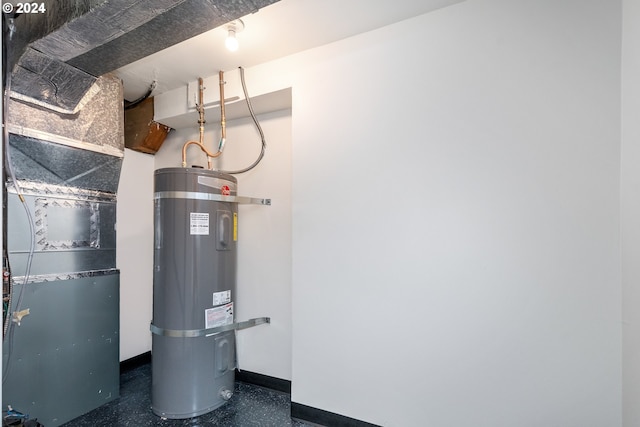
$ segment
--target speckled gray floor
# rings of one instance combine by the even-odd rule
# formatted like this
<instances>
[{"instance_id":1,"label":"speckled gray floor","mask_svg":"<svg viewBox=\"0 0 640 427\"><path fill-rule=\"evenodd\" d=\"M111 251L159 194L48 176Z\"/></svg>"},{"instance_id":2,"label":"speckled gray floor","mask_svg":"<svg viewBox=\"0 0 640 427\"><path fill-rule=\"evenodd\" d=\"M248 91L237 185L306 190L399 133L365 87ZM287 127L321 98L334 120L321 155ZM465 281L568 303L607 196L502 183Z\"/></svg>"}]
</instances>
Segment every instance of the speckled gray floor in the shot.
<instances>
[{"instance_id":1,"label":"speckled gray floor","mask_svg":"<svg viewBox=\"0 0 640 427\"><path fill-rule=\"evenodd\" d=\"M223 406L207 414L185 420L164 420L152 413L150 392L151 376L151 366L147 364L121 374L120 394L119 398L83 416L64 424L63 427L68 427L163 426L183 426L200 427L209 426L232 427L308 427L312 425L290 419L290 395L269 389L236 381L235 392L232 398Z\"/></svg>"}]
</instances>

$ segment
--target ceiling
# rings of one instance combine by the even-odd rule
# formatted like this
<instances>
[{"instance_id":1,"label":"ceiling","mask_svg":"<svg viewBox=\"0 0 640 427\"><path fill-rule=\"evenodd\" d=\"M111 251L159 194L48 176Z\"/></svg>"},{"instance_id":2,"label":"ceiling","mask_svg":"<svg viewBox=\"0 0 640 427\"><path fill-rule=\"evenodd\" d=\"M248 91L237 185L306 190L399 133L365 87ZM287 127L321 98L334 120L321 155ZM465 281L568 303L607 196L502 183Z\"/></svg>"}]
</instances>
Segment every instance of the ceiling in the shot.
<instances>
[{"instance_id":1,"label":"ceiling","mask_svg":"<svg viewBox=\"0 0 640 427\"><path fill-rule=\"evenodd\" d=\"M236 35L241 46L237 52L228 52L224 46L224 40L227 32L224 25L163 50L118 69L115 73L123 80L125 100L133 100L145 94L152 82L156 81L155 95L183 86L198 78L214 75L220 70L226 71L240 66L249 67L385 26L444 7L460 2L465 0L397 0L393 1L371 0L281 0L241 19L246 27Z\"/></svg>"}]
</instances>

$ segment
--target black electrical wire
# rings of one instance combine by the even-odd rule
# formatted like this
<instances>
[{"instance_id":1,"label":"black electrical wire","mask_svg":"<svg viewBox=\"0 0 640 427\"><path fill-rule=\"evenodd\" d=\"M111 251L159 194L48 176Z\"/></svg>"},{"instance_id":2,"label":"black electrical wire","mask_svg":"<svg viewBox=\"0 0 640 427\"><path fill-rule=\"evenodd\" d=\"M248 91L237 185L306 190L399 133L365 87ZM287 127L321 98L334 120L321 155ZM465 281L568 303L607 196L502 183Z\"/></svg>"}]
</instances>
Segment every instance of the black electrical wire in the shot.
<instances>
[{"instance_id":1,"label":"black electrical wire","mask_svg":"<svg viewBox=\"0 0 640 427\"><path fill-rule=\"evenodd\" d=\"M129 101L125 100L125 102L124 109L127 110L132 108L136 106L150 97L158 82L154 80L151 84L148 90L144 95L137 99L133 101Z\"/></svg>"},{"instance_id":2,"label":"black electrical wire","mask_svg":"<svg viewBox=\"0 0 640 427\"><path fill-rule=\"evenodd\" d=\"M246 86L244 74L244 69L241 67L239 67L242 86L247 106L252 119L258 132L259 132L261 140L261 150L259 155L255 161L249 166L245 168L237 170L231 171L222 171L220 172L231 174L238 174L246 172L252 169L258 165L264 156L266 148L266 143L264 133L257 119L252 106L248 93Z\"/></svg>"}]
</instances>

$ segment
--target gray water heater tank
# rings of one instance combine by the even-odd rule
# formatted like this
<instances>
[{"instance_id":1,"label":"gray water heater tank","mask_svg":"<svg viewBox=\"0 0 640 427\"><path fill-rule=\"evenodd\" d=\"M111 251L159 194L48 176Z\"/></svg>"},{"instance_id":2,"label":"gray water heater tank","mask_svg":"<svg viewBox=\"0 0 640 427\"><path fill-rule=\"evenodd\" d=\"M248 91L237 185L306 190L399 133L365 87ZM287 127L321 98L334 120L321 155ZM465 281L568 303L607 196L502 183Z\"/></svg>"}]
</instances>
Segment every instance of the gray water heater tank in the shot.
<instances>
[{"instance_id":1,"label":"gray water heater tank","mask_svg":"<svg viewBox=\"0 0 640 427\"><path fill-rule=\"evenodd\" d=\"M220 196L235 196L237 192L237 180L231 175L210 170L191 168L166 168L155 171L155 233L153 293L152 352L152 412L162 417L176 419L189 418L209 412L224 404L234 390L235 348L235 336L232 330L208 336L198 332L234 323L234 299L236 295L237 237L237 203L220 201Z\"/></svg>"}]
</instances>

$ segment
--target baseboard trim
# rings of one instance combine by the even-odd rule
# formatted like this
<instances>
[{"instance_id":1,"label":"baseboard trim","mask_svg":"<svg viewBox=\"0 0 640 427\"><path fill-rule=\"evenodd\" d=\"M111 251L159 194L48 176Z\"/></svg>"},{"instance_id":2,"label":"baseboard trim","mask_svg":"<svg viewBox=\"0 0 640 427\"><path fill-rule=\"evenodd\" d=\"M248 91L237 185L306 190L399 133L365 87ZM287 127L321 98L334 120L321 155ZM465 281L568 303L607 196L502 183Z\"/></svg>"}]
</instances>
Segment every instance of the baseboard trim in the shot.
<instances>
[{"instance_id":1,"label":"baseboard trim","mask_svg":"<svg viewBox=\"0 0 640 427\"><path fill-rule=\"evenodd\" d=\"M352 418L330 412L305 405L294 402L291 402L291 417L298 420L305 421L324 426L339 427L382 427L377 425L369 423Z\"/></svg>"},{"instance_id":2,"label":"baseboard trim","mask_svg":"<svg viewBox=\"0 0 640 427\"><path fill-rule=\"evenodd\" d=\"M130 371L143 365L151 363L151 353L150 351L125 360L120 362L120 374Z\"/></svg>"},{"instance_id":3,"label":"baseboard trim","mask_svg":"<svg viewBox=\"0 0 640 427\"><path fill-rule=\"evenodd\" d=\"M291 392L291 381L286 380L262 374L241 370L236 370L235 379L239 381L255 385L290 394Z\"/></svg>"},{"instance_id":4,"label":"baseboard trim","mask_svg":"<svg viewBox=\"0 0 640 427\"><path fill-rule=\"evenodd\" d=\"M239 381L255 385L290 394L291 392L291 381L286 380L262 374L241 370L243 371L236 370L235 375L235 379ZM151 352L149 351L120 362L120 372L121 374L132 370L147 364L151 364Z\"/></svg>"}]
</instances>

